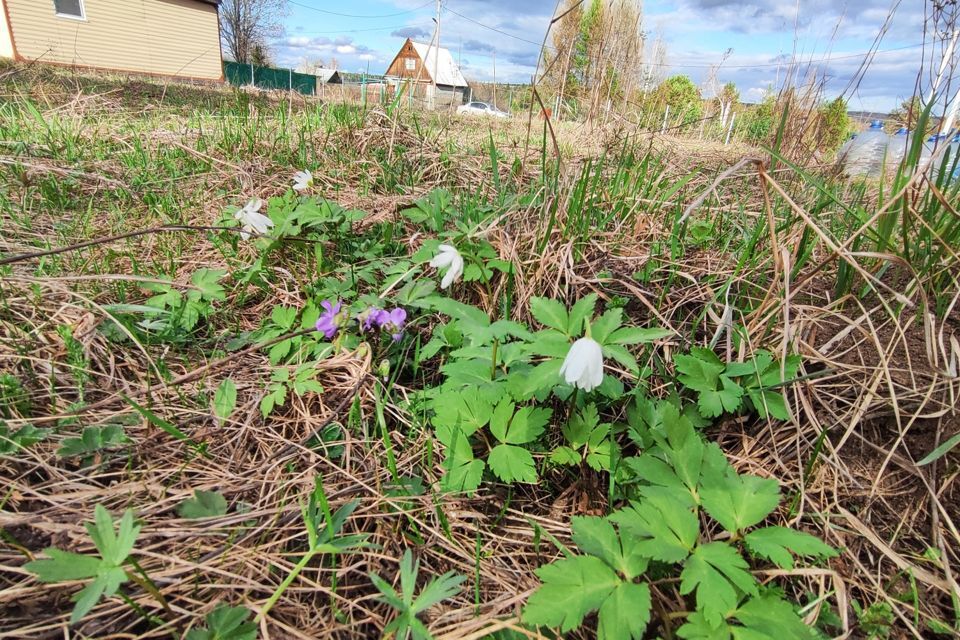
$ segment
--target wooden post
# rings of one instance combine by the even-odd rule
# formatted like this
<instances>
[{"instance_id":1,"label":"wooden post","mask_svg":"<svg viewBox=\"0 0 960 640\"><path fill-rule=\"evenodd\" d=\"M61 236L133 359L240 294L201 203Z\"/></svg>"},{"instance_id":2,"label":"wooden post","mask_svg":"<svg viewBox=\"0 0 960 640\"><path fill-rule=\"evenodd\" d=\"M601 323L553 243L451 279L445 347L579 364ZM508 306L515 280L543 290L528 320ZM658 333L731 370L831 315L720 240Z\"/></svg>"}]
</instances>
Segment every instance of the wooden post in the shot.
<instances>
[{"instance_id":1,"label":"wooden post","mask_svg":"<svg viewBox=\"0 0 960 640\"><path fill-rule=\"evenodd\" d=\"M729 128L727 132L726 139L724 144L728 146L732 133L736 117L736 111L732 115Z\"/></svg>"}]
</instances>

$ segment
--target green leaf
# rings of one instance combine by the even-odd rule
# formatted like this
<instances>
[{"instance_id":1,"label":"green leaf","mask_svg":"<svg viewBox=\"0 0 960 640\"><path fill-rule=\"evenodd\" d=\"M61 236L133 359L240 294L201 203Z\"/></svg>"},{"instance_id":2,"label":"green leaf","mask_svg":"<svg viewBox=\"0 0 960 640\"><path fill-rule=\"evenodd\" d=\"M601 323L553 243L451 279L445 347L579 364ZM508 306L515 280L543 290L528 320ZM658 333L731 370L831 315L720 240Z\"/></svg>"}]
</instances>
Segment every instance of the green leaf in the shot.
<instances>
[{"instance_id":1,"label":"green leaf","mask_svg":"<svg viewBox=\"0 0 960 640\"><path fill-rule=\"evenodd\" d=\"M510 483L514 482L537 483L538 477L533 458L529 451L521 447L501 443L492 449L487 458L487 462L492 472L505 482Z\"/></svg>"},{"instance_id":2,"label":"green leaf","mask_svg":"<svg viewBox=\"0 0 960 640\"><path fill-rule=\"evenodd\" d=\"M541 567L535 571L543 584L528 600L523 612L523 621L528 624L559 627L564 634L580 626L585 616L600 607L610 594L621 582L616 573L601 560L591 556L573 556Z\"/></svg>"},{"instance_id":3,"label":"green leaf","mask_svg":"<svg viewBox=\"0 0 960 640\"><path fill-rule=\"evenodd\" d=\"M118 566L124 563L133 549L141 527L135 524L132 510L126 509L120 520L118 531L114 532L114 524L109 512L98 503L95 507L94 523L86 523L85 526L91 538L104 560L111 565Z\"/></svg>"},{"instance_id":4,"label":"green leaf","mask_svg":"<svg viewBox=\"0 0 960 640\"><path fill-rule=\"evenodd\" d=\"M685 562L681 577L680 594L685 595L696 590L697 607L709 623L717 625L734 611L740 599L738 592L748 595L756 595L758 591L755 578L748 572L749 567L736 549L723 542L711 542L698 547Z\"/></svg>"},{"instance_id":5,"label":"green leaf","mask_svg":"<svg viewBox=\"0 0 960 640\"><path fill-rule=\"evenodd\" d=\"M721 375L719 379L721 384L721 390L701 390L698 399L698 405L701 415L709 418L718 417L725 412L731 413L737 411L740 407L744 393L743 388L725 375Z\"/></svg>"},{"instance_id":6,"label":"green leaf","mask_svg":"<svg viewBox=\"0 0 960 640\"><path fill-rule=\"evenodd\" d=\"M297 317L298 310L294 307L288 307L280 305L273 306L271 314L271 322L287 332L292 329Z\"/></svg>"},{"instance_id":7,"label":"green leaf","mask_svg":"<svg viewBox=\"0 0 960 640\"><path fill-rule=\"evenodd\" d=\"M415 615L428 609L433 606L458 594L461 590L461 585L467 578L450 570L440 576L432 578L415 599L410 611Z\"/></svg>"},{"instance_id":8,"label":"green leaf","mask_svg":"<svg viewBox=\"0 0 960 640\"><path fill-rule=\"evenodd\" d=\"M515 404L506 397L495 407L490 418L490 432L495 438L501 442L506 442L507 429L514 414Z\"/></svg>"},{"instance_id":9,"label":"green leaf","mask_svg":"<svg viewBox=\"0 0 960 640\"><path fill-rule=\"evenodd\" d=\"M419 561L414 561L410 549L406 549L400 562L399 573L400 592L376 574L371 573L370 578L374 585L381 593L381 600L389 604L400 614L383 629L384 636L392 634L397 637L411 637L415 640L425 640L432 637L424 624L417 619L417 615L444 600L452 597L458 593L465 578L453 572L448 572L429 581L417 595L415 590L419 572Z\"/></svg>"},{"instance_id":10,"label":"green leaf","mask_svg":"<svg viewBox=\"0 0 960 640\"><path fill-rule=\"evenodd\" d=\"M188 292L188 297L197 294L204 300L224 300L226 297L224 288L218 284L218 281L226 275L227 271L223 269L212 269L200 268L191 276L191 283L197 288Z\"/></svg>"},{"instance_id":11,"label":"green leaf","mask_svg":"<svg viewBox=\"0 0 960 640\"><path fill-rule=\"evenodd\" d=\"M475 458L468 437L463 433L462 428L457 427L453 432L449 443L444 443L447 447L447 456L443 465L446 472L441 480L441 487L444 491L471 494L479 487L486 464L483 461Z\"/></svg>"},{"instance_id":12,"label":"green leaf","mask_svg":"<svg viewBox=\"0 0 960 640\"><path fill-rule=\"evenodd\" d=\"M611 454L613 445L610 440L605 439L597 443L591 443L588 448L588 452L585 459L588 465L596 471L609 471L611 468ZM599 428L595 434L600 432Z\"/></svg>"},{"instance_id":13,"label":"green leaf","mask_svg":"<svg viewBox=\"0 0 960 640\"><path fill-rule=\"evenodd\" d=\"M126 578L125 572L120 568L105 569L90 583L71 598L76 603L70 618L70 625L78 622L94 607L99 599L105 595L112 595Z\"/></svg>"},{"instance_id":14,"label":"green leaf","mask_svg":"<svg viewBox=\"0 0 960 640\"><path fill-rule=\"evenodd\" d=\"M602 351L605 357L612 358L628 370L635 375L639 375L639 366L634 356L625 348L618 344L608 344L602 346Z\"/></svg>"},{"instance_id":15,"label":"green leaf","mask_svg":"<svg viewBox=\"0 0 960 640\"><path fill-rule=\"evenodd\" d=\"M237 395L237 389L232 380L228 378L222 381L214 395L214 414L221 420L225 420L233 411L236 405Z\"/></svg>"},{"instance_id":16,"label":"green leaf","mask_svg":"<svg viewBox=\"0 0 960 640\"><path fill-rule=\"evenodd\" d=\"M547 329L535 333L532 339L526 348L530 353L563 360L566 356L571 346L570 339L564 334L555 330Z\"/></svg>"},{"instance_id":17,"label":"green leaf","mask_svg":"<svg viewBox=\"0 0 960 640\"><path fill-rule=\"evenodd\" d=\"M621 324L623 310L618 307L607 311L591 325L591 335L594 340L602 345L608 344L610 336Z\"/></svg>"},{"instance_id":18,"label":"green leaf","mask_svg":"<svg viewBox=\"0 0 960 640\"><path fill-rule=\"evenodd\" d=\"M766 390L748 389L747 393L753 406L756 410L761 418L766 418L768 415L778 420L786 421L790 420L790 414L784 396L780 393Z\"/></svg>"},{"instance_id":19,"label":"green leaf","mask_svg":"<svg viewBox=\"0 0 960 640\"><path fill-rule=\"evenodd\" d=\"M627 467L639 478L651 484L683 490L686 486L677 475L672 466L650 453L645 453L640 456L628 458L624 461Z\"/></svg>"},{"instance_id":20,"label":"green leaf","mask_svg":"<svg viewBox=\"0 0 960 640\"><path fill-rule=\"evenodd\" d=\"M9 428L4 424L0 423L0 455L12 454L20 449L24 449L33 445L39 442L48 436L52 431L48 429L38 429L30 424L26 424L17 431L11 434Z\"/></svg>"},{"instance_id":21,"label":"green leaf","mask_svg":"<svg viewBox=\"0 0 960 640\"><path fill-rule=\"evenodd\" d=\"M101 427L95 426L84 428L83 432L81 437L65 438L57 452L57 456L64 457L84 456L104 450L121 446L130 442L121 425L106 425Z\"/></svg>"},{"instance_id":22,"label":"green leaf","mask_svg":"<svg viewBox=\"0 0 960 640\"><path fill-rule=\"evenodd\" d=\"M220 604L204 618L208 629L193 629L187 635L185 640L256 640L258 630L256 624L247 621L253 613L244 607L233 607Z\"/></svg>"},{"instance_id":23,"label":"green leaf","mask_svg":"<svg viewBox=\"0 0 960 640\"><path fill-rule=\"evenodd\" d=\"M773 356L769 352L760 350L755 353L754 357L744 362L733 362L727 363L725 374L731 377L748 377L758 381L760 375L766 371L773 361ZM778 372L780 367L777 367Z\"/></svg>"},{"instance_id":24,"label":"green leaf","mask_svg":"<svg viewBox=\"0 0 960 640\"><path fill-rule=\"evenodd\" d=\"M660 328L622 327L612 333L607 342L622 345L648 343L671 336L673 332Z\"/></svg>"},{"instance_id":25,"label":"green leaf","mask_svg":"<svg viewBox=\"0 0 960 640\"><path fill-rule=\"evenodd\" d=\"M687 640L730 640L732 636L732 627L722 620L716 625L709 623L701 611L695 611L687 617L686 621L677 631L678 636Z\"/></svg>"},{"instance_id":26,"label":"green leaf","mask_svg":"<svg viewBox=\"0 0 960 640\"><path fill-rule=\"evenodd\" d=\"M527 341L533 338L533 334L524 325L517 322L506 320L499 320L490 324L490 330L494 337L502 342L511 336Z\"/></svg>"},{"instance_id":27,"label":"green leaf","mask_svg":"<svg viewBox=\"0 0 960 640\"><path fill-rule=\"evenodd\" d=\"M498 417L500 404L491 419L491 433L501 442L507 444L527 444L537 439L542 433L552 414L552 410L539 407L524 407L517 411L509 420L509 425L503 425ZM508 401L501 401L502 405Z\"/></svg>"},{"instance_id":28,"label":"green leaf","mask_svg":"<svg viewBox=\"0 0 960 640\"><path fill-rule=\"evenodd\" d=\"M530 301L530 311L534 318L542 325L556 329L569 336L569 317L564 305L555 300L539 297L533 297Z\"/></svg>"},{"instance_id":29,"label":"green leaf","mask_svg":"<svg viewBox=\"0 0 960 640\"><path fill-rule=\"evenodd\" d=\"M699 533L699 520L693 509L692 497L688 491L665 487L643 487L643 501L633 502L631 507L614 513L609 517L621 526L621 530L625 529L637 537L633 544L637 552L655 560L671 563L681 562L688 556L695 546Z\"/></svg>"},{"instance_id":30,"label":"green leaf","mask_svg":"<svg viewBox=\"0 0 960 640\"><path fill-rule=\"evenodd\" d=\"M442 392L433 400L432 405L435 415L432 421L435 427L439 426L451 428L459 425L463 430L465 435L469 436L487 424L493 410L492 404L484 398L476 387L471 387L459 393Z\"/></svg>"},{"instance_id":31,"label":"green leaf","mask_svg":"<svg viewBox=\"0 0 960 640\"><path fill-rule=\"evenodd\" d=\"M791 553L802 556L823 558L836 556L838 552L818 538L809 534L785 527L773 526L752 531L744 537L744 541L751 552L769 560L781 568L793 569L794 563Z\"/></svg>"},{"instance_id":32,"label":"green leaf","mask_svg":"<svg viewBox=\"0 0 960 640\"><path fill-rule=\"evenodd\" d=\"M153 425L161 429L178 440L192 443L192 440L182 431L170 422L164 420L148 409L142 406L130 398L123 396L121 397Z\"/></svg>"},{"instance_id":33,"label":"green leaf","mask_svg":"<svg viewBox=\"0 0 960 640\"><path fill-rule=\"evenodd\" d=\"M550 460L555 464L570 466L576 465L580 463L582 459L580 454L572 448L565 446L560 446L551 453Z\"/></svg>"},{"instance_id":34,"label":"green leaf","mask_svg":"<svg viewBox=\"0 0 960 640\"><path fill-rule=\"evenodd\" d=\"M599 610L597 636L599 640L642 640L650 619L650 612L652 604L650 590L647 584L637 584L629 582L623 582L618 585L602 604Z\"/></svg>"},{"instance_id":35,"label":"green leaf","mask_svg":"<svg viewBox=\"0 0 960 640\"><path fill-rule=\"evenodd\" d=\"M214 491L208 491L194 490L194 497L186 500L179 506L178 512L181 517L187 519L197 519L222 516L227 513L227 501L221 493Z\"/></svg>"},{"instance_id":36,"label":"green leaf","mask_svg":"<svg viewBox=\"0 0 960 640\"><path fill-rule=\"evenodd\" d=\"M749 475L734 475L725 477L721 483L703 487L700 493L705 510L729 532L734 533L755 525L760 522L778 506L780 499L778 484L775 480Z\"/></svg>"},{"instance_id":37,"label":"green leaf","mask_svg":"<svg viewBox=\"0 0 960 640\"><path fill-rule=\"evenodd\" d=\"M719 376L724 370L724 365L705 361L692 355L676 354L672 358L678 374L678 380L689 389L702 392L708 392L717 390Z\"/></svg>"},{"instance_id":38,"label":"green leaf","mask_svg":"<svg viewBox=\"0 0 960 640\"><path fill-rule=\"evenodd\" d=\"M960 433L957 433L937 447L917 463L918 466L924 466L933 462L939 459L945 455L960 443Z\"/></svg>"},{"instance_id":39,"label":"green leaf","mask_svg":"<svg viewBox=\"0 0 960 640\"><path fill-rule=\"evenodd\" d=\"M734 627L734 637L738 640L766 639L775 640L812 640L820 636L806 625L794 611L792 605L773 593L768 593L750 599L741 605L734 615L745 626L745 630L749 630L750 634L738 633L739 628Z\"/></svg>"},{"instance_id":40,"label":"green leaf","mask_svg":"<svg viewBox=\"0 0 960 640\"><path fill-rule=\"evenodd\" d=\"M581 551L604 560L612 568L617 569L620 564L621 550L620 542L613 524L604 518L592 516L575 516L571 519L572 537L573 541Z\"/></svg>"},{"instance_id":41,"label":"green leaf","mask_svg":"<svg viewBox=\"0 0 960 640\"><path fill-rule=\"evenodd\" d=\"M593 431L599 424L599 414L595 403L589 403L584 408L573 415L568 422L562 429L563 434L571 445L575 448L579 448L583 446L588 442Z\"/></svg>"},{"instance_id":42,"label":"green leaf","mask_svg":"<svg viewBox=\"0 0 960 640\"><path fill-rule=\"evenodd\" d=\"M582 334L585 320L593 316L598 296L596 293L591 293L577 301L570 309L568 328L570 336L579 336Z\"/></svg>"},{"instance_id":43,"label":"green leaf","mask_svg":"<svg viewBox=\"0 0 960 640\"><path fill-rule=\"evenodd\" d=\"M600 558L630 581L647 571L648 558L634 551L638 548L631 539L623 539L617 533L610 521L599 517L574 517L571 522L574 542L581 551Z\"/></svg>"},{"instance_id":44,"label":"green leaf","mask_svg":"<svg viewBox=\"0 0 960 640\"><path fill-rule=\"evenodd\" d=\"M539 364L529 371L524 378L523 391L523 396L528 398L532 397L545 389L552 389L560 383L560 370L562 366L562 360L554 358L552 358Z\"/></svg>"},{"instance_id":45,"label":"green leaf","mask_svg":"<svg viewBox=\"0 0 960 640\"><path fill-rule=\"evenodd\" d=\"M102 562L100 558L68 552L55 548L48 548L43 551L50 559L33 560L25 564L23 568L28 571L35 574L41 582L50 583L76 580L95 577L100 569Z\"/></svg>"}]
</instances>

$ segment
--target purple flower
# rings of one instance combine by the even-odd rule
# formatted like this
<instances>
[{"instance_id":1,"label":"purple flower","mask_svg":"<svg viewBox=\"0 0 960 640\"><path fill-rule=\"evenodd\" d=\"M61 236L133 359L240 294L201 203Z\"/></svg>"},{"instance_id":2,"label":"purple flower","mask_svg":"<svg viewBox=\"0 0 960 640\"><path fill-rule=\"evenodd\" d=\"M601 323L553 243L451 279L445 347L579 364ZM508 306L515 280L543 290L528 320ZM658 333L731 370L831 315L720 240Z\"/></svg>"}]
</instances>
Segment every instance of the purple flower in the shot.
<instances>
[{"instance_id":1,"label":"purple flower","mask_svg":"<svg viewBox=\"0 0 960 640\"><path fill-rule=\"evenodd\" d=\"M403 328L406 322L407 314L403 308L395 308L390 311L381 311L378 315L378 321L382 329L390 333L393 341L400 341L403 336Z\"/></svg>"},{"instance_id":2,"label":"purple flower","mask_svg":"<svg viewBox=\"0 0 960 640\"><path fill-rule=\"evenodd\" d=\"M335 303L325 300L320 303L325 311L321 314L316 323L316 330L324 334L327 339L332 339L338 332L343 321L342 304L339 299Z\"/></svg>"},{"instance_id":3,"label":"purple flower","mask_svg":"<svg viewBox=\"0 0 960 640\"><path fill-rule=\"evenodd\" d=\"M360 313L355 317L360 327L361 332L370 330L375 327L379 329L380 325L378 321L379 315L383 311L375 307L369 307Z\"/></svg>"}]
</instances>

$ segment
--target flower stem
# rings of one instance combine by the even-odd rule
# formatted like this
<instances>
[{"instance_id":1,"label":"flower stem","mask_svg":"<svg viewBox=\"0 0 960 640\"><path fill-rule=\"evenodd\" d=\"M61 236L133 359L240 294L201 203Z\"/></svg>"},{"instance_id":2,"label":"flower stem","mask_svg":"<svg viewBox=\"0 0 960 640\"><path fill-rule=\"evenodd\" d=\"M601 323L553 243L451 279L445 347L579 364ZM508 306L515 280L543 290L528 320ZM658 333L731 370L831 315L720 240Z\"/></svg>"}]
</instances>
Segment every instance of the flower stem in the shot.
<instances>
[{"instance_id":1,"label":"flower stem","mask_svg":"<svg viewBox=\"0 0 960 640\"><path fill-rule=\"evenodd\" d=\"M308 550L270 597L257 616L255 622L258 623L263 620L285 591L318 552L312 550Z\"/></svg>"}]
</instances>

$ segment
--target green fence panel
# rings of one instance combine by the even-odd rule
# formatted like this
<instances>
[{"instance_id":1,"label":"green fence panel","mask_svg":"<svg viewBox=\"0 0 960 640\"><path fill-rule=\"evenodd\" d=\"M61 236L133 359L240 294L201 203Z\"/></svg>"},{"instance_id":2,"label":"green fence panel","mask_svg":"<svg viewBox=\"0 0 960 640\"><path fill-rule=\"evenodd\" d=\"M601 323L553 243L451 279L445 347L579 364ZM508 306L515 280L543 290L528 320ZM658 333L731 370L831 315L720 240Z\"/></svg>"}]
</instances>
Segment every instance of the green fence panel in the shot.
<instances>
[{"instance_id":1,"label":"green fence panel","mask_svg":"<svg viewBox=\"0 0 960 640\"><path fill-rule=\"evenodd\" d=\"M316 95L316 77L312 75L293 72L288 69L278 69L228 61L224 61L224 68L225 77L231 85L238 86L254 85L259 88L278 90L293 90L306 95Z\"/></svg>"}]
</instances>

